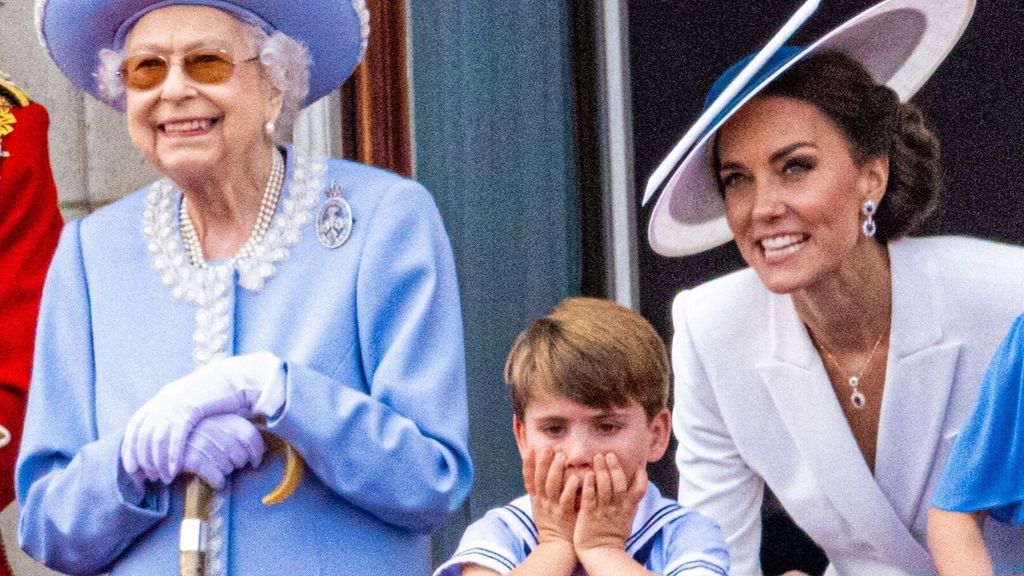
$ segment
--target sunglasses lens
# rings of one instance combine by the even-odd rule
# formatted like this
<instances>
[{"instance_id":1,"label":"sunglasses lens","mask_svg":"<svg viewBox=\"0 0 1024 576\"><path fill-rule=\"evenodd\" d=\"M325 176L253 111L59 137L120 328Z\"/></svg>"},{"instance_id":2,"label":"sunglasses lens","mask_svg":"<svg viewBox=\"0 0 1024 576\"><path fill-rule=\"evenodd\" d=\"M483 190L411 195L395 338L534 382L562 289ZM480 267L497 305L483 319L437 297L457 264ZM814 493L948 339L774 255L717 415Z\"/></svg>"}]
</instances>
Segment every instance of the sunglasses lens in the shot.
<instances>
[{"instance_id":1,"label":"sunglasses lens","mask_svg":"<svg viewBox=\"0 0 1024 576\"><path fill-rule=\"evenodd\" d=\"M183 64L186 74L197 82L209 84L218 84L227 81L233 72L234 65L227 54L222 51L201 51L190 52L183 58Z\"/></svg>"},{"instance_id":2,"label":"sunglasses lens","mask_svg":"<svg viewBox=\"0 0 1024 576\"><path fill-rule=\"evenodd\" d=\"M139 90L144 90L152 88L160 84L166 78L168 69L168 62L161 57L153 55L138 55L126 59L122 64L120 72L122 80L127 87Z\"/></svg>"},{"instance_id":3,"label":"sunglasses lens","mask_svg":"<svg viewBox=\"0 0 1024 576\"><path fill-rule=\"evenodd\" d=\"M206 84L219 84L227 81L233 73L234 63L226 51L220 50L196 50L185 55L181 61L185 74L196 82ZM167 77L170 65L168 60L159 55L142 54L126 58L120 69L120 76L127 87L138 90L148 90L160 85Z\"/></svg>"}]
</instances>

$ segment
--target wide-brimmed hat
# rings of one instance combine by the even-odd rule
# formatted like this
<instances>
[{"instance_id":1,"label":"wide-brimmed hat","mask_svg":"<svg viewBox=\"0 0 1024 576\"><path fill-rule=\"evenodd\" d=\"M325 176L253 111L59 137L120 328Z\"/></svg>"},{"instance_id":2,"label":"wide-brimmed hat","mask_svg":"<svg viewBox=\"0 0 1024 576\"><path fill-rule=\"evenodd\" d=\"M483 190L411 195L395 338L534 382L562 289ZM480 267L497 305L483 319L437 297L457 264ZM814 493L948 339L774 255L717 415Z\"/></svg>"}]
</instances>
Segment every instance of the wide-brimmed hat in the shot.
<instances>
[{"instance_id":1,"label":"wide-brimmed hat","mask_svg":"<svg viewBox=\"0 0 1024 576\"><path fill-rule=\"evenodd\" d=\"M807 47L786 46L785 42L817 7L817 0L811 0L801 7L765 48L733 66L716 81L706 100L703 113L649 179L643 201L645 205L668 177L650 218L648 240L655 252L667 256L687 256L719 246L731 240L732 235L725 220L725 207L708 159L708 148L717 130L742 106L793 65L813 54L831 50L843 53L861 64L877 82L893 89L903 102L909 99L933 73L961 36L973 13L975 0L887 0L859 14Z\"/></svg>"},{"instance_id":2,"label":"wide-brimmed hat","mask_svg":"<svg viewBox=\"0 0 1024 576\"><path fill-rule=\"evenodd\" d=\"M173 5L192 5L207 6L223 10L251 23L259 25L267 32L279 31L305 44L310 52L311 60L309 92L304 104L309 104L333 91L346 80L362 57L369 35L369 17L364 0L305 0L301 2L282 0L36 0L36 25L42 45L64 75L77 87L100 99L94 75L99 64L98 54L101 49L120 50L129 31L142 16L156 9Z\"/></svg>"}]
</instances>

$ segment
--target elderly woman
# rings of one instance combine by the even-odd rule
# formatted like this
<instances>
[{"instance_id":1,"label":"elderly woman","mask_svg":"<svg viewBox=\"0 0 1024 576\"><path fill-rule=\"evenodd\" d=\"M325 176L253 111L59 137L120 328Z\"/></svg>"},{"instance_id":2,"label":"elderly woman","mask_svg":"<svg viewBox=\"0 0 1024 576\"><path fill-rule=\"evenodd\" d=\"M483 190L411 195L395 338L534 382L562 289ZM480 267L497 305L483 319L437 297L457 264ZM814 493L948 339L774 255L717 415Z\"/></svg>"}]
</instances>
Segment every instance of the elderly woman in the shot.
<instances>
[{"instance_id":1,"label":"elderly woman","mask_svg":"<svg viewBox=\"0 0 1024 576\"><path fill-rule=\"evenodd\" d=\"M708 107L715 119L704 127L665 189L651 218L651 246L665 255L688 255L734 239L749 268L681 293L673 303L675 396L674 426L679 442L680 501L719 521L727 540L735 574L760 575L761 500L767 484L801 528L823 548L831 563L827 575L934 575L935 567L924 542L931 491L941 472L945 454L972 409L985 366L1003 334L1024 305L1024 250L967 238L903 239L925 217L939 190L938 144L913 105L902 103L926 80L955 42L972 12L970 0L894 0L874 6L804 50L787 46L733 66L713 88ZM1019 564L1024 557L1024 531L986 525L986 535L996 557ZM740 71L766 62L752 77Z\"/></svg>"},{"instance_id":2,"label":"elderly woman","mask_svg":"<svg viewBox=\"0 0 1024 576\"><path fill-rule=\"evenodd\" d=\"M288 132L299 108L339 87L363 54L369 19L361 0L308 0L299 4L266 0L38 0L40 35L53 60L75 85L124 109L131 141L166 178L66 228L45 285L27 422L17 472L21 545L27 552L57 570L79 574L176 574L185 485L195 475L216 488L206 539L196 538L209 574L428 574L428 534L464 499L470 486L461 319L453 258L436 207L422 186L389 173L348 162L316 158L275 141ZM291 497L271 509L260 502L281 477L281 464L268 457L257 423L298 450L309 468ZM328 216L344 220L343 230L321 233ZM182 526L182 543L197 535L191 520Z\"/></svg>"}]
</instances>

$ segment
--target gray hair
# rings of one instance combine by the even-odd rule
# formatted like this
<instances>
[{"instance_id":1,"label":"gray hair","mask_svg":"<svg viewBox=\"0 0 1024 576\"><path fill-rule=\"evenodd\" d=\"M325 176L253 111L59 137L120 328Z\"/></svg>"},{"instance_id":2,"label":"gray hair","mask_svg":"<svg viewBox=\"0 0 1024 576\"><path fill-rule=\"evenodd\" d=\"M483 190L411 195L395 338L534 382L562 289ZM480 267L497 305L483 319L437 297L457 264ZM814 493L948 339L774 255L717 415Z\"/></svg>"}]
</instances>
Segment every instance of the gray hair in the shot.
<instances>
[{"instance_id":1,"label":"gray hair","mask_svg":"<svg viewBox=\"0 0 1024 576\"><path fill-rule=\"evenodd\" d=\"M308 49L303 43L279 31L267 34L260 26L241 20L251 46L259 50L259 59L275 88L282 92L283 98L282 109L275 123L274 141L278 143L291 143L294 124L304 105L305 98L308 94L311 59ZM116 108L124 110L125 88L119 74L119 69L125 56L123 49L119 51L103 48L98 53L99 64L95 73L98 93L103 100Z\"/></svg>"}]
</instances>

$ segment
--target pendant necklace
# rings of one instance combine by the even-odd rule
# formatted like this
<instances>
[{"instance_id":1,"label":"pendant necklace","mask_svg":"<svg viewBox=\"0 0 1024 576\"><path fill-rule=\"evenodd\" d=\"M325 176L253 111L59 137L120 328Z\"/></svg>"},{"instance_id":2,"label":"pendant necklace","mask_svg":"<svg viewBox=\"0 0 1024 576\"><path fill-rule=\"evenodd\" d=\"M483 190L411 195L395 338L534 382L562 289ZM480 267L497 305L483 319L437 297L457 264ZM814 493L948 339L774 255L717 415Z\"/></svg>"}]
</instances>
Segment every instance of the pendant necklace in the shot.
<instances>
[{"instance_id":1,"label":"pendant necklace","mask_svg":"<svg viewBox=\"0 0 1024 576\"><path fill-rule=\"evenodd\" d=\"M849 376L847 382L852 390L849 398L851 403L854 408L859 410L864 408L866 404L866 397L859 387L862 378L870 366L877 349L886 332L884 330L876 340L867 359L864 364L858 372ZM823 343L816 341L812 336L812 340L831 362L841 374L849 373L828 350Z\"/></svg>"}]
</instances>

